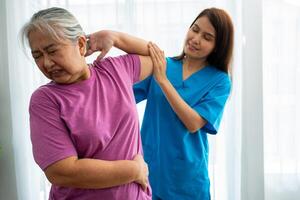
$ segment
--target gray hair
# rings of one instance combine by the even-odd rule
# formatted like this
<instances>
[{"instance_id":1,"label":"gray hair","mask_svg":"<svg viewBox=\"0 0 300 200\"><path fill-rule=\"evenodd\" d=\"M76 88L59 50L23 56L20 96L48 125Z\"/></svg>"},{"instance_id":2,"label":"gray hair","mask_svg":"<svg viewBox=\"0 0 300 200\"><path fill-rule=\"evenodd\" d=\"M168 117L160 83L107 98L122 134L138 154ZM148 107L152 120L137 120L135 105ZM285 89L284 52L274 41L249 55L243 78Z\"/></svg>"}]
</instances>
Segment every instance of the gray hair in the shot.
<instances>
[{"instance_id":1,"label":"gray hair","mask_svg":"<svg viewBox=\"0 0 300 200\"><path fill-rule=\"evenodd\" d=\"M25 41L29 42L28 41L28 37L30 32L34 30L37 30L49 36L56 41L60 41L63 39L68 39L72 41L72 42L76 42L79 36L83 36L85 34L81 26L77 20L70 12L65 9L56 7L52 7L47 9L41 10L34 14L31 18L29 22L25 24L21 30L20 34L21 34L22 43L25 47Z\"/></svg>"}]
</instances>

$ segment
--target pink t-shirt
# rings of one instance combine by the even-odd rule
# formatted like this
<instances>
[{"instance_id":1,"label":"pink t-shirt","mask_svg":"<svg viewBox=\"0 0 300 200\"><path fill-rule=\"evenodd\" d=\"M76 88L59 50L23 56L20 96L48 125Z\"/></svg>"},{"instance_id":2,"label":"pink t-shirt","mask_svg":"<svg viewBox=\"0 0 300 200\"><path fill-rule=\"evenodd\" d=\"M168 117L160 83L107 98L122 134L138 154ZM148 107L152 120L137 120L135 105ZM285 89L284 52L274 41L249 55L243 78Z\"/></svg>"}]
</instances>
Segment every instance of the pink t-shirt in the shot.
<instances>
[{"instance_id":1,"label":"pink t-shirt","mask_svg":"<svg viewBox=\"0 0 300 200\"><path fill-rule=\"evenodd\" d=\"M89 158L107 160L131 160L138 153L142 152L141 140L139 130L139 123L132 86L138 80L140 72L140 61L138 55L124 55L117 57L110 57L99 61L95 61L90 68L91 75L89 79L77 83L66 85L61 85L51 82L41 87L34 92L31 98L30 105L30 125L34 159L43 171L48 166L53 163L71 156L78 156L78 158ZM125 185L103 189L78 189L67 187L60 187L52 185L49 197L52 200L70 199L75 200L101 200L151 200L151 191L150 186L145 193L137 183L131 183Z\"/></svg>"}]
</instances>

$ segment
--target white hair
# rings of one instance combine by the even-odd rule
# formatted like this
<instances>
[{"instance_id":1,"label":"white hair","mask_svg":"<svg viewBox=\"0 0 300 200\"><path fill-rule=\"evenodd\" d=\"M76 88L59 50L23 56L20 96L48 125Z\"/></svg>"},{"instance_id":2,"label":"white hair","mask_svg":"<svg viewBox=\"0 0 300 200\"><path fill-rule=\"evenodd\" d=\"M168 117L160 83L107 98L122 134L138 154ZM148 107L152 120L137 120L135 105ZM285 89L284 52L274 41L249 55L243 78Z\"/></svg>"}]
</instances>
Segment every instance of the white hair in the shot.
<instances>
[{"instance_id":1,"label":"white hair","mask_svg":"<svg viewBox=\"0 0 300 200\"><path fill-rule=\"evenodd\" d=\"M83 36L85 34L81 26L77 20L70 12L65 9L56 7L52 7L47 9L41 10L34 14L31 18L29 22L24 25L20 32L23 45L25 45L25 41L29 42L28 41L28 37L31 31L36 30L40 31L50 37L56 41L60 41L64 39L68 39L72 41L72 42L76 42L79 36Z\"/></svg>"}]
</instances>

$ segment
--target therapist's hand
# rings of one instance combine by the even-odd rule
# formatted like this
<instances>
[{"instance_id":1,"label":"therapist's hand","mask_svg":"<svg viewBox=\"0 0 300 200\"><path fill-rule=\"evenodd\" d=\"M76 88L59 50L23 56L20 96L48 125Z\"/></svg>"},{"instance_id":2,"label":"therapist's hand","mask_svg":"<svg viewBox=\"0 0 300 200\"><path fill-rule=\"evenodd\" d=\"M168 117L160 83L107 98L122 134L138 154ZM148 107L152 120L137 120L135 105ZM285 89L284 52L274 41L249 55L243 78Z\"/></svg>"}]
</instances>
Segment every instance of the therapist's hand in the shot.
<instances>
[{"instance_id":1,"label":"therapist's hand","mask_svg":"<svg viewBox=\"0 0 300 200\"><path fill-rule=\"evenodd\" d=\"M155 43L149 42L148 45L149 50L151 59L152 59L153 65L153 73L154 77L158 84L160 84L165 81L167 80L166 71L166 59L164 53Z\"/></svg>"},{"instance_id":2,"label":"therapist's hand","mask_svg":"<svg viewBox=\"0 0 300 200\"><path fill-rule=\"evenodd\" d=\"M145 191L146 191L148 184L148 174L149 176L148 166L144 160L142 156L143 155L137 154L134 158L133 160L137 162L138 165L140 170L139 171L137 179L135 182L141 185L142 189Z\"/></svg>"},{"instance_id":3,"label":"therapist's hand","mask_svg":"<svg viewBox=\"0 0 300 200\"><path fill-rule=\"evenodd\" d=\"M106 30L102 30L88 35L86 35L87 41L87 52L84 56L88 56L94 53L95 52L99 51L101 52L97 58L98 59L102 59L114 45L114 39L113 35L110 31Z\"/></svg>"}]
</instances>

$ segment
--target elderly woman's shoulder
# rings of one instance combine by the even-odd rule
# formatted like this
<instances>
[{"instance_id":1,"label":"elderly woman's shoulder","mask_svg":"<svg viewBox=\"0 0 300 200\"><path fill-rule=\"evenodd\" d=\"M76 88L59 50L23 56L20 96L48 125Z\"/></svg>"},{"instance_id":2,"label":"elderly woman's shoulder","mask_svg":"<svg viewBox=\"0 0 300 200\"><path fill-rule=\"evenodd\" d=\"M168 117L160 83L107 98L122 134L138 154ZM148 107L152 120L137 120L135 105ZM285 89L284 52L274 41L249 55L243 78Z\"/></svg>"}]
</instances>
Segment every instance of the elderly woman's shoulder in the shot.
<instances>
[{"instance_id":1,"label":"elderly woman's shoulder","mask_svg":"<svg viewBox=\"0 0 300 200\"><path fill-rule=\"evenodd\" d=\"M51 86L48 84L41 86L34 91L31 96L30 103L30 104L35 103L46 102L51 101L52 97L51 99L52 94L51 96L52 91Z\"/></svg>"}]
</instances>

